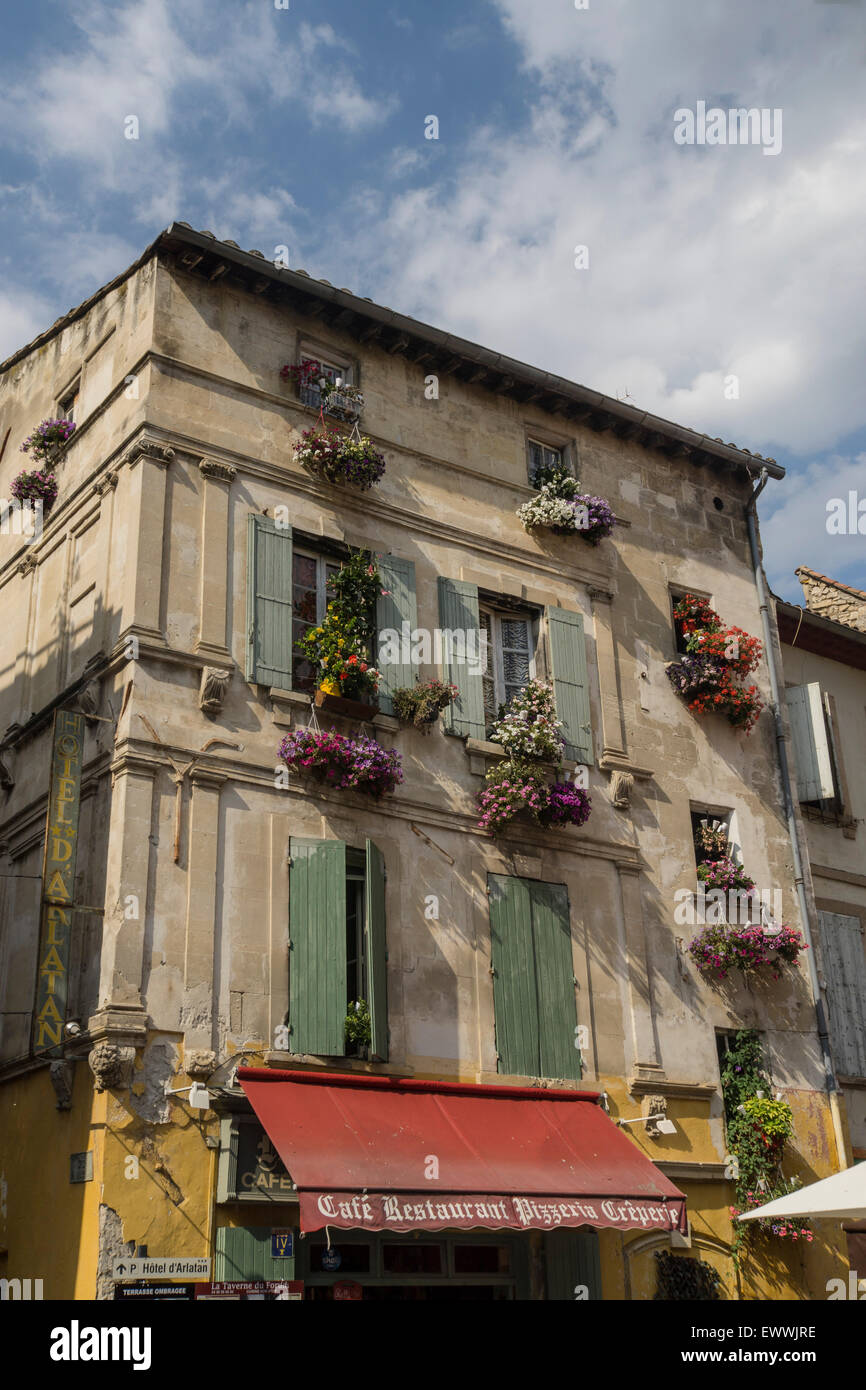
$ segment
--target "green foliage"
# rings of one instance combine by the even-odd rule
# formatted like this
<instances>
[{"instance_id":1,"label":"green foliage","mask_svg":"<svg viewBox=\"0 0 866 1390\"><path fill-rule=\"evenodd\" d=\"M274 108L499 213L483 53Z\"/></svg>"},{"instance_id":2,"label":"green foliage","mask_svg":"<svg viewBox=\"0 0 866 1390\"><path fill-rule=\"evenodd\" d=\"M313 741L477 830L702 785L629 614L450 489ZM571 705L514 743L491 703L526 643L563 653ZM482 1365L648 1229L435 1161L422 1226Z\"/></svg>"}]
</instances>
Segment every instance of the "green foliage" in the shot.
<instances>
[{"instance_id":1,"label":"green foliage","mask_svg":"<svg viewBox=\"0 0 866 1390\"><path fill-rule=\"evenodd\" d=\"M376 599L383 592L376 557L366 550L353 553L327 582L331 596L321 625L310 629L294 645L316 669L317 683L325 693L358 699L377 690L379 675L370 658Z\"/></svg>"},{"instance_id":2,"label":"green foliage","mask_svg":"<svg viewBox=\"0 0 866 1390\"><path fill-rule=\"evenodd\" d=\"M411 723L423 732L428 732L442 710L450 706L457 697L458 691L456 686L435 679L424 683L418 682L415 687L403 687L394 691L392 698L394 712L397 718L406 723Z\"/></svg>"},{"instance_id":3,"label":"green foliage","mask_svg":"<svg viewBox=\"0 0 866 1390\"><path fill-rule=\"evenodd\" d=\"M349 1006L345 1021L345 1037L347 1042L362 1045L369 1045L371 1041L371 1018L367 1002L361 998Z\"/></svg>"},{"instance_id":4,"label":"green foliage","mask_svg":"<svg viewBox=\"0 0 866 1390\"><path fill-rule=\"evenodd\" d=\"M692 1257L676 1256L666 1251L656 1253L658 1279L657 1288L653 1298L657 1301L683 1300L702 1301L720 1300L722 1283L720 1274L712 1266Z\"/></svg>"}]
</instances>

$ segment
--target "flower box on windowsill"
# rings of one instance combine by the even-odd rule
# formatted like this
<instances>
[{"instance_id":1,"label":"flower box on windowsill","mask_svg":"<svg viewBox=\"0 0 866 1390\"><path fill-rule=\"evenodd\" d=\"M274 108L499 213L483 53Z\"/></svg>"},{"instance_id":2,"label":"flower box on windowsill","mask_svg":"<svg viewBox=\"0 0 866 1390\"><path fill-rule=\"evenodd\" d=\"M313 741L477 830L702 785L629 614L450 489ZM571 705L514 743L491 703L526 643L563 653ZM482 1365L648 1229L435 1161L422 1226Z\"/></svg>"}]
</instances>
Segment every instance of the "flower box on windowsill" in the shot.
<instances>
[{"instance_id":1,"label":"flower box on windowsill","mask_svg":"<svg viewBox=\"0 0 866 1390\"><path fill-rule=\"evenodd\" d=\"M465 740L466 750L470 760L470 772L476 775L484 776L490 763L504 760L507 756L507 750L500 744L468 737ZM560 764L540 760L537 765L552 771L559 766L565 771L575 771L581 764L564 758Z\"/></svg>"},{"instance_id":2,"label":"flower box on windowsill","mask_svg":"<svg viewBox=\"0 0 866 1390\"><path fill-rule=\"evenodd\" d=\"M368 703L326 693L318 688L315 693L315 707L327 713L338 715L351 719L371 722L378 711L378 702Z\"/></svg>"}]
</instances>

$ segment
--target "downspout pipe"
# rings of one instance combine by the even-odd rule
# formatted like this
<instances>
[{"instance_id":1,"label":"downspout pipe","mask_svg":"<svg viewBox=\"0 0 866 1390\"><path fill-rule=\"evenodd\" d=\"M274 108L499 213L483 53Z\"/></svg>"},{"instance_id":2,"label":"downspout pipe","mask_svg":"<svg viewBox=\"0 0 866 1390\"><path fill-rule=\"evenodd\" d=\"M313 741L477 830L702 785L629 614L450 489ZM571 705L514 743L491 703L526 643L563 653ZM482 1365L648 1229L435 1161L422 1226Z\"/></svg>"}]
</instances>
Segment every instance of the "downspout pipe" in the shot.
<instances>
[{"instance_id":1,"label":"downspout pipe","mask_svg":"<svg viewBox=\"0 0 866 1390\"><path fill-rule=\"evenodd\" d=\"M830 1048L826 1013L817 971L812 928L801 852L782 713L782 688L773 628L770 617L769 598L758 545L756 503L769 478L768 469L762 469L759 480L745 508L750 550L759 602L764 644L769 674L777 753L781 777L786 817L793 858L795 887L805 939L808 946L807 963L815 1009L817 1028L824 1070L825 1088L830 1098L840 1168L848 1167L847 1152L839 1109L839 1095Z\"/></svg>"}]
</instances>

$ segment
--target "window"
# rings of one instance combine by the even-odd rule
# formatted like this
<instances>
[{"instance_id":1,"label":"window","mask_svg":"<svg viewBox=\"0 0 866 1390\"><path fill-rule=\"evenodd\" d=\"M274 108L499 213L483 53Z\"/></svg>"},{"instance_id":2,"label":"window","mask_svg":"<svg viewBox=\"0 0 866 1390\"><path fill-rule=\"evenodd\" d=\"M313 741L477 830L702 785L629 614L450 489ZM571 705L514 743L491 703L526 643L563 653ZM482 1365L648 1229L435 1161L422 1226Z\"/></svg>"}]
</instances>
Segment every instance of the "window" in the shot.
<instances>
[{"instance_id":1,"label":"window","mask_svg":"<svg viewBox=\"0 0 866 1390\"><path fill-rule=\"evenodd\" d=\"M292 548L292 689L311 693L315 685L313 667L297 650L297 643L308 631L322 621L327 607L327 581L339 568L337 561L328 557Z\"/></svg>"},{"instance_id":2,"label":"window","mask_svg":"<svg viewBox=\"0 0 866 1390\"><path fill-rule=\"evenodd\" d=\"M488 874L496 1044L498 1072L513 1076L581 1079L581 1054L576 1046L577 1018L569 904L566 886L498 874Z\"/></svg>"},{"instance_id":3,"label":"window","mask_svg":"<svg viewBox=\"0 0 866 1390\"><path fill-rule=\"evenodd\" d=\"M709 597L695 590L677 589L670 591L670 606L671 620L674 636L674 648L677 655L683 655L687 653L687 636L684 632L682 621L674 617L674 610L680 598L684 597L686 593L692 593L696 597Z\"/></svg>"},{"instance_id":4,"label":"window","mask_svg":"<svg viewBox=\"0 0 866 1390\"><path fill-rule=\"evenodd\" d=\"M321 376L332 382L340 380L342 384L349 385L353 383L353 370L352 365L334 358L323 357L314 350L308 349L301 345L299 360L312 360L316 362L318 370L310 385L300 389L300 397L304 404L319 408L321 397L318 381Z\"/></svg>"},{"instance_id":5,"label":"window","mask_svg":"<svg viewBox=\"0 0 866 1390\"><path fill-rule=\"evenodd\" d=\"M291 1052L330 1057L352 1055L359 1049L345 1041L345 1023L348 1007L364 998L371 1016L370 1056L387 1061L388 1047L386 980L385 876L383 855L369 839L363 851L336 840L305 840L292 837L290 851L290 949L289 1032Z\"/></svg>"},{"instance_id":6,"label":"window","mask_svg":"<svg viewBox=\"0 0 866 1390\"><path fill-rule=\"evenodd\" d=\"M487 662L482 678L485 727L488 733L498 716L499 706L507 704L513 696L520 693L535 673L534 647L532 631L532 619L529 614L500 613L489 607L479 606L480 629L486 642Z\"/></svg>"},{"instance_id":7,"label":"window","mask_svg":"<svg viewBox=\"0 0 866 1390\"><path fill-rule=\"evenodd\" d=\"M328 602L327 580L338 568L347 548L341 544L318 539L277 524L271 517L250 512L248 519L247 583L247 637L246 680L276 689L313 692L313 670L294 646L301 636L323 618ZM417 663L400 639L405 623L411 632L417 628L414 563L395 556L379 556L379 567L385 592L377 601L377 611L369 615L371 632L391 632L391 641L377 644L376 663L380 673L378 702L381 712L392 714L391 695L397 687L414 685Z\"/></svg>"},{"instance_id":8,"label":"window","mask_svg":"<svg viewBox=\"0 0 866 1390\"><path fill-rule=\"evenodd\" d=\"M530 437L527 442L528 452L528 470L530 483L534 486L539 486L551 472L564 469L568 470L568 463L565 450L560 447L556 447Z\"/></svg>"},{"instance_id":9,"label":"window","mask_svg":"<svg viewBox=\"0 0 866 1390\"><path fill-rule=\"evenodd\" d=\"M71 422L75 421L80 389L80 376L70 386L59 401L57 409L59 419L64 419Z\"/></svg>"},{"instance_id":10,"label":"window","mask_svg":"<svg viewBox=\"0 0 866 1390\"><path fill-rule=\"evenodd\" d=\"M800 802L827 812L841 814L844 810L844 795L842 773L833 728L831 699L817 682L785 689L796 763L798 795Z\"/></svg>"}]
</instances>

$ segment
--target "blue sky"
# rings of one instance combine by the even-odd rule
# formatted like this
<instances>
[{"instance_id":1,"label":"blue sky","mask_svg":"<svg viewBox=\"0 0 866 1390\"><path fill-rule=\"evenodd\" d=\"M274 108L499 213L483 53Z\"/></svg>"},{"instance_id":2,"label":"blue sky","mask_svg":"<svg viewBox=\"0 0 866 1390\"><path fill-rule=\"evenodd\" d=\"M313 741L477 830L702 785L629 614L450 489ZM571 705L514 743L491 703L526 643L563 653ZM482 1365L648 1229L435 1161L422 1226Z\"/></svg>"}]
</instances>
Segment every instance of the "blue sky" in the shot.
<instances>
[{"instance_id":1,"label":"blue sky","mask_svg":"<svg viewBox=\"0 0 866 1390\"><path fill-rule=\"evenodd\" d=\"M110 4L33 0L6 13L0 72L0 357L21 345L131 262L160 229L177 217L270 255L288 244L291 263L390 306L778 460L790 477L769 485L760 504L766 563L775 591L798 601L794 566L801 563L866 589L866 535L827 532L827 502L854 491L866 510L866 393L863 389L866 192L866 6L859 0L737 0L712 6L677 0L592 0L580 11L571 0L367 0L292 0L281 10L270 0L123 0ZM768 157L759 145L677 145L673 112L700 102L782 111L782 151ZM439 140L425 139L425 117L439 118ZM574 267L576 245L589 247L589 268ZM124 138L128 116L137 117L139 139Z\"/></svg>"}]
</instances>

